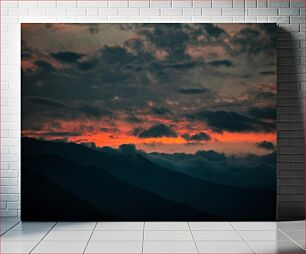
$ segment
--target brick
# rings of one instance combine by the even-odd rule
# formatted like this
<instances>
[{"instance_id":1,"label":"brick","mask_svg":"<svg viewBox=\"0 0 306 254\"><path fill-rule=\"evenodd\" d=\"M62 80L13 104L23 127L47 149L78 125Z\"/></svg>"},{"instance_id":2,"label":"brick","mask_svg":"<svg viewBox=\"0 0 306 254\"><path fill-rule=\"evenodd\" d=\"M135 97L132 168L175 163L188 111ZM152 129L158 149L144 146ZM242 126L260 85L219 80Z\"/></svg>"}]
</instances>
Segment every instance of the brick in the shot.
<instances>
[{"instance_id":1,"label":"brick","mask_svg":"<svg viewBox=\"0 0 306 254\"><path fill-rule=\"evenodd\" d=\"M305 182L305 179L278 179L278 184L282 186L304 186Z\"/></svg>"},{"instance_id":2,"label":"brick","mask_svg":"<svg viewBox=\"0 0 306 254\"><path fill-rule=\"evenodd\" d=\"M165 8L172 7L171 2L171 0L157 0L155 1L150 1L150 8Z\"/></svg>"},{"instance_id":3,"label":"brick","mask_svg":"<svg viewBox=\"0 0 306 254\"><path fill-rule=\"evenodd\" d=\"M280 190L279 193L282 194L300 194L298 195L304 194L304 187L300 186L280 186Z\"/></svg>"},{"instance_id":4,"label":"brick","mask_svg":"<svg viewBox=\"0 0 306 254\"><path fill-rule=\"evenodd\" d=\"M305 7L305 0L290 0L290 7Z\"/></svg>"},{"instance_id":5,"label":"brick","mask_svg":"<svg viewBox=\"0 0 306 254\"><path fill-rule=\"evenodd\" d=\"M150 9L143 8L145 9L140 9L140 15L145 16L159 16L160 14L160 9L156 8L148 8Z\"/></svg>"},{"instance_id":6,"label":"brick","mask_svg":"<svg viewBox=\"0 0 306 254\"><path fill-rule=\"evenodd\" d=\"M29 15L29 9L27 8L22 9L16 8L10 8L9 11L9 15L12 16L25 16Z\"/></svg>"},{"instance_id":7,"label":"brick","mask_svg":"<svg viewBox=\"0 0 306 254\"><path fill-rule=\"evenodd\" d=\"M181 16L183 13L183 9L181 8L164 8L162 9L161 10L161 15L165 15L168 16L166 15L175 16Z\"/></svg>"},{"instance_id":8,"label":"brick","mask_svg":"<svg viewBox=\"0 0 306 254\"><path fill-rule=\"evenodd\" d=\"M202 8L202 15L205 16L221 16L222 12L221 8L212 8L214 9L208 8Z\"/></svg>"},{"instance_id":9,"label":"brick","mask_svg":"<svg viewBox=\"0 0 306 254\"><path fill-rule=\"evenodd\" d=\"M247 9L247 14L250 16L276 16L277 14L277 9L275 8L258 8L254 9L250 8L252 9Z\"/></svg>"},{"instance_id":10,"label":"brick","mask_svg":"<svg viewBox=\"0 0 306 254\"><path fill-rule=\"evenodd\" d=\"M172 3L172 7L185 7L183 8L188 7L192 7L192 0L173 0Z\"/></svg>"},{"instance_id":11,"label":"brick","mask_svg":"<svg viewBox=\"0 0 306 254\"><path fill-rule=\"evenodd\" d=\"M56 1L39 1L38 3L38 7L41 8L55 8L57 6Z\"/></svg>"},{"instance_id":12,"label":"brick","mask_svg":"<svg viewBox=\"0 0 306 254\"><path fill-rule=\"evenodd\" d=\"M275 8L289 7L289 0L269 0L268 3L268 7L277 7Z\"/></svg>"},{"instance_id":13,"label":"brick","mask_svg":"<svg viewBox=\"0 0 306 254\"><path fill-rule=\"evenodd\" d=\"M47 9L45 8L31 8L29 11L29 15L32 16L40 16L47 15Z\"/></svg>"},{"instance_id":14,"label":"brick","mask_svg":"<svg viewBox=\"0 0 306 254\"><path fill-rule=\"evenodd\" d=\"M4 8L18 8L18 1L1 1L1 7Z\"/></svg>"},{"instance_id":15,"label":"brick","mask_svg":"<svg viewBox=\"0 0 306 254\"><path fill-rule=\"evenodd\" d=\"M1 216L4 217L17 217L18 215L18 214L17 210L5 210L1 211Z\"/></svg>"},{"instance_id":16,"label":"brick","mask_svg":"<svg viewBox=\"0 0 306 254\"><path fill-rule=\"evenodd\" d=\"M1 170L0 174L1 177L10 178L10 177L13 178L18 178L19 176L19 171L17 170L2 170L3 169L1 166Z\"/></svg>"},{"instance_id":17,"label":"brick","mask_svg":"<svg viewBox=\"0 0 306 254\"><path fill-rule=\"evenodd\" d=\"M183 11L183 15L186 16L197 16L202 15L202 9L200 8L184 8Z\"/></svg>"},{"instance_id":18,"label":"brick","mask_svg":"<svg viewBox=\"0 0 306 254\"><path fill-rule=\"evenodd\" d=\"M205 8L212 7L212 1L210 0L194 0L193 2L193 6L194 8L199 7L203 7Z\"/></svg>"},{"instance_id":19,"label":"brick","mask_svg":"<svg viewBox=\"0 0 306 254\"><path fill-rule=\"evenodd\" d=\"M70 16L85 16L86 14L86 9L84 8L68 8L67 11L67 15Z\"/></svg>"},{"instance_id":20,"label":"brick","mask_svg":"<svg viewBox=\"0 0 306 254\"><path fill-rule=\"evenodd\" d=\"M212 21L212 17L206 16L196 16L192 18L193 22L210 22Z\"/></svg>"},{"instance_id":21,"label":"brick","mask_svg":"<svg viewBox=\"0 0 306 254\"><path fill-rule=\"evenodd\" d=\"M192 17L188 16L172 16L172 22L179 23L188 23L192 22Z\"/></svg>"},{"instance_id":22,"label":"brick","mask_svg":"<svg viewBox=\"0 0 306 254\"><path fill-rule=\"evenodd\" d=\"M213 22L220 23L232 23L233 21L233 17L227 17L223 16L217 17L218 16L213 16L212 19Z\"/></svg>"},{"instance_id":23,"label":"brick","mask_svg":"<svg viewBox=\"0 0 306 254\"><path fill-rule=\"evenodd\" d=\"M257 7L260 8L266 8L268 5L267 0L258 0L257 3Z\"/></svg>"},{"instance_id":24,"label":"brick","mask_svg":"<svg viewBox=\"0 0 306 254\"><path fill-rule=\"evenodd\" d=\"M5 194L1 193L0 195L2 203L4 201L18 201L19 199L19 195L17 194Z\"/></svg>"},{"instance_id":25,"label":"brick","mask_svg":"<svg viewBox=\"0 0 306 254\"><path fill-rule=\"evenodd\" d=\"M305 198L305 196L303 195L279 195L278 197L278 201L287 201L289 202L300 201L304 202Z\"/></svg>"},{"instance_id":26,"label":"brick","mask_svg":"<svg viewBox=\"0 0 306 254\"><path fill-rule=\"evenodd\" d=\"M57 7L60 8L76 8L77 6L77 2L75 1L69 0L71 1L67 1L59 0L61 1L57 1Z\"/></svg>"},{"instance_id":27,"label":"brick","mask_svg":"<svg viewBox=\"0 0 306 254\"><path fill-rule=\"evenodd\" d=\"M130 0L129 3L129 7L132 8L146 8L150 7L150 1L148 0Z\"/></svg>"},{"instance_id":28,"label":"brick","mask_svg":"<svg viewBox=\"0 0 306 254\"><path fill-rule=\"evenodd\" d=\"M137 23L139 22L144 23L148 23L150 22L150 18L149 17L141 16L128 16L128 21L131 23Z\"/></svg>"},{"instance_id":29,"label":"brick","mask_svg":"<svg viewBox=\"0 0 306 254\"><path fill-rule=\"evenodd\" d=\"M118 15L121 16L139 16L140 12L141 11L137 8L119 8L118 11Z\"/></svg>"},{"instance_id":30,"label":"brick","mask_svg":"<svg viewBox=\"0 0 306 254\"><path fill-rule=\"evenodd\" d=\"M245 6L244 0L233 0L233 7L236 8L244 8Z\"/></svg>"},{"instance_id":31,"label":"brick","mask_svg":"<svg viewBox=\"0 0 306 254\"><path fill-rule=\"evenodd\" d=\"M92 1L92 0L90 1L78 1L77 3L77 7L84 8L94 8L92 7L100 8L107 7L107 0ZM142 1L137 1L140 2Z\"/></svg>"},{"instance_id":32,"label":"brick","mask_svg":"<svg viewBox=\"0 0 306 254\"><path fill-rule=\"evenodd\" d=\"M213 0L212 3L212 7L214 8L216 7L219 8L217 7L222 8L232 8L233 6L233 1L231 0Z\"/></svg>"},{"instance_id":33,"label":"brick","mask_svg":"<svg viewBox=\"0 0 306 254\"><path fill-rule=\"evenodd\" d=\"M256 6L256 0L245 0L245 7L248 8L255 8Z\"/></svg>"},{"instance_id":34,"label":"brick","mask_svg":"<svg viewBox=\"0 0 306 254\"><path fill-rule=\"evenodd\" d=\"M63 8L62 9L58 8L53 8L55 9L48 9L47 11L47 15L52 16L66 16L67 12L67 9Z\"/></svg>"},{"instance_id":35,"label":"brick","mask_svg":"<svg viewBox=\"0 0 306 254\"><path fill-rule=\"evenodd\" d=\"M99 15L104 16L117 16L118 14L118 9L116 8L99 8Z\"/></svg>"},{"instance_id":36,"label":"brick","mask_svg":"<svg viewBox=\"0 0 306 254\"><path fill-rule=\"evenodd\" d=\"M168 22L172 22L172 17L170 16L150 16L150 22L163 23Z\"/></svg>"},{"instance_id":37,"label":"brick","mask_svg":"<svg viewBox=\"0 0 306 254\"><path fill-rule=\"evenodd\" d=\"M126 7L127 9L128 5L128 1L126 0L120 0L118 1L108 1L108 6L112 8L116 7L118 8L123 7L121 8Z\"/></svg>"},{"instance_id":38,"label":"brick","mask_svg":"<svg viewBox=\"0 0 306 254\"><path fill-rule=\"evenodd\" d=\"M20 209L20 202L7 202L7 208L9 209L13 209L11 210L15 209L18 210L16 209Z\"/></svg>"},{"instance_id":39,"label":"brick","mask_svg":"<svg viewBox=\"0 0 306 254\"><path fill-rule=\"evenodd\" d=\"M250 23L257 23L257 17L255 17L245 16L245 22Z\"/></svg>"},{"instance_id":40,"label":"brick","mask_svg":"<svg viewBox=\"0 0 306 254\"><path fill-rule=\"evenodd\" d=\"M300 24L304 24L305 18L306 17L295 16L291 16L290 19L290 23L295 24L299 23Z\"/></svg>"},{"instance_id":41,"label":"brick","mask_svg":"<svg viewBox=\"0 0 306 254\"><path fill-rule=\"evenodd\" d=\"M298 8L280 8L279 11L279 15L286 16L297 16L301 13L300 12Z\"/></svg>"},{"instance_id":42,"label":"brick","mask_svg":"<svg viewBox=\"0 0 306 254\"><path fill-rule=\"evenodd\" d=\"M99 14L99 9L97 8L88 8L87 7L86 12L88 16L98 16Z\"/></svg>"},{"instance_id":43,"label":"brick","mask_svg":"<svg viewBox=\"0 0 306 254\"><path fill-rule=\"evenodd\" d=\"M242 8L226 8L222 9L222 15L227 16L240 16L245 14L245 10Z\"/></svg>"}]
</instances>

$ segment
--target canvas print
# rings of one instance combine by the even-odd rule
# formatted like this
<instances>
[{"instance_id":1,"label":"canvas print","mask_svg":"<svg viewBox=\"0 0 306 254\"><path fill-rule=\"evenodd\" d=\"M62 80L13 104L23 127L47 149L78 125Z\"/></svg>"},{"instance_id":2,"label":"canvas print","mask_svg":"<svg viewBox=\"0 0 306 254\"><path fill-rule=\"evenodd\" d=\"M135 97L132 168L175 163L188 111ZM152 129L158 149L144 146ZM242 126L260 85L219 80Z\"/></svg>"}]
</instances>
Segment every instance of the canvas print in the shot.
<instances>
[{"instance_id":1,"label":"canvas print","mask_svg":"<svg viewBox=\"0 0 306 254\"><path fill-rule=\"evenodd\" d=\"M132 220L200 220L213 221L274 220L276 202L276 26L272 24L67 24L63 23L45 24L22 24L21 61L22 100L21 211L23 220Z\"/></svg>"}]
</instances>

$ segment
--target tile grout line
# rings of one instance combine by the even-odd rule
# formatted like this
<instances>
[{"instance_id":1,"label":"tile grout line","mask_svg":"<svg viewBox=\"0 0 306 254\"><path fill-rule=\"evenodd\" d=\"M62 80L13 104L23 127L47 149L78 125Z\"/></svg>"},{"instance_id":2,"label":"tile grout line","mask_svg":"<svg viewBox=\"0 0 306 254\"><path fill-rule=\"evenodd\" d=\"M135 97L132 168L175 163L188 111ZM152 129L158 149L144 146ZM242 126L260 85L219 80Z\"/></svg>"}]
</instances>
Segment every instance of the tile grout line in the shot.
<instances>
[{"instance_id":1,"label":"tile grout line","mask_svg":"<svg viewBox=\"0 0 306 254\"><path fill-rule=\"evenodd\" d=\"M37 243L29 252L30 253L32 253L34 250L39 244L51 231L55 226L57 223L57 221L49 230Z\"/></svg>"},{"instance_id":2,"label":"tile grout line","mask_svg":"<svg viewBox=\"0 0 306 254\"><path fill-rule=\"evenodd\" d=\"M86 250L92 236L97 226L98 222L97 221L94 227L88 240L84 249L83 254L84 254Z\"/></svg>"},{"instance_id":3,"label":"tile grout line","mask_svg":"<svg viewBox=\"0 0 306 254\"><path fill-rule=\"evenodd\" d=\"M188 226L192 236L193 241L194 241L196 247L197 253L200 253L199 249L196 242L192 231L190 225L188 221L187 222Z\"/></svg>"},{"instance_id":4,"label":"tile grout line","mask_svg":"<svg viewBox=\"0 0 306 254\"><path fill-rule=\"evenodd\" d=\"M2 233L0 235L1 236L8 232L21 222L20 220L19 222L18 222L15 224L14 224L8 229Z\"/></svg>"},{"instance_id":5,"label":"tile grout line","mask_svg":"<svg viewBox=\"0 0 306 254\"><path fill-rule=\"evenodd\" d=\"M275 228L282 233L290 240L300 247L304 250L305 250L305 247L302 246L292 238L288 235L285 233L286 232L278 228Z\"/></svg>"},{"instance_id":6,"label":"tile grout line","mask_svg":"<svg viewBox=\"0 0 306 254\"><path fill-rule=\"evenodd\" d=\"M144 241L145 227L145 222L144 220L143 227L143 234L142 245L142 249L141 253L143 254L144 248Z\"/></svg>"},{"instance_id":7,"label":"tile grout line","mask_svg":"<svg viewBox=\"0 0 306 254\"><path fill-rule=\"evenodd\" d=\"M240 237L242 238L243 242L245 242L248 247L250 248L253 253L257 253L256 252L252 247L247 240L245 240L243 236L240 234L239 230L236 229L232 223L233 222L229 222L230 224Z\"/></svg>"}]
</instances>

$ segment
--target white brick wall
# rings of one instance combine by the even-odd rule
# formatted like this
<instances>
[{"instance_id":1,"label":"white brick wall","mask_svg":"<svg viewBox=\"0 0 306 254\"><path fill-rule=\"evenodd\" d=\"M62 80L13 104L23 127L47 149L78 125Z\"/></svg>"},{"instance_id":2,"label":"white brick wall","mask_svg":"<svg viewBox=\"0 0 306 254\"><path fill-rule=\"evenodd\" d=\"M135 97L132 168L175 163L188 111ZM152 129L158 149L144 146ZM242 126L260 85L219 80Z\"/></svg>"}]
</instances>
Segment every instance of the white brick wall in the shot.
<instances>
[{"instance_id":1,"label":"white brick wall","mask_svg":"<svg viewBox=\"0 0 306 254\"><path fill-rule=\"evenodd\" d=\"M302 113L299 103L299 98L304 98L305 62L305 0L299 0L142 0L60 1L21 1L1 0L1 126L1 191L0 202L1 216L19 216L20 212L20 95L20 23L25 22L277 22L282 29L278 35L278 87L279 91L278 110L278 142L279 146L278 167L278 212L279 218L294 218L304 215L304 137Z\"/></svg>"}]
</instances>

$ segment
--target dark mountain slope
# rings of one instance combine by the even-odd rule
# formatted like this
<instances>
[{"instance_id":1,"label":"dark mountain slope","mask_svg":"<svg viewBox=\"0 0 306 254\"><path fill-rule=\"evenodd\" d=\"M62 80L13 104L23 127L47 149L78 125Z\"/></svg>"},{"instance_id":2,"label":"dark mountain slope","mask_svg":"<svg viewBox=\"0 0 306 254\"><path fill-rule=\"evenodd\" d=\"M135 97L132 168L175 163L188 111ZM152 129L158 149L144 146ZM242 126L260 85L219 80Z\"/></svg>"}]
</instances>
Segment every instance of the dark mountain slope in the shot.
<instances>
[{"instance_id":1,"label":"dark mountain slope","mask_svg":"<svg viewBox=\"0 0 306 254\"><path fill-rule=\"evenodd\" d=\"M40 207L40 218L44 217L52 220L69 219L69 212L75 215L70 218L78 218L84 220L146 220L158 220L161 218L168 220L182 220L185 218L190 218L197 219L204 218L208 220L218 219L194 208L181 204L167 200L143 189L128 184L107 173L103 169L91 166L85 167L53 155L36 155L27 155L23 157L23 165L22 178L25 185L23 188L25 194L22 198L22 206L26 208L35 207L34 205L43 203L44 207ZM25 213L23 217L26 218L32 217L32 213ZM87 204L87 212L84 204ZM60 202L56 204L57 198ZM47 214L50 209L50 216ZM54 209L58 211L53 213Z\"/></svg>"},{"instance_id":2,"label":"dark mountain slope","mask_svg":"<svg viewBox=\"0 0 306 254\"><path fill-rule=\"evenodd\" d=\"M192 177L185 174L165 169L153 163L136 152L131 152L125 153L115 150L109 152L93 150L81 145L67 143L63 143L40 141L24 138L22 141L22 156L33 154L52 154L75 162L84 166L94 166L102 168L112 175L125 181L131 184L142 188L161 196L166 199L185 204L207 212L225 220L271 220L275 219L275 191L270 189L260 189L232 187L213 183ZM192 219L187 217L184 219Z\"/></svg>"}]
</instances>

